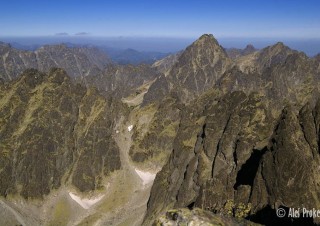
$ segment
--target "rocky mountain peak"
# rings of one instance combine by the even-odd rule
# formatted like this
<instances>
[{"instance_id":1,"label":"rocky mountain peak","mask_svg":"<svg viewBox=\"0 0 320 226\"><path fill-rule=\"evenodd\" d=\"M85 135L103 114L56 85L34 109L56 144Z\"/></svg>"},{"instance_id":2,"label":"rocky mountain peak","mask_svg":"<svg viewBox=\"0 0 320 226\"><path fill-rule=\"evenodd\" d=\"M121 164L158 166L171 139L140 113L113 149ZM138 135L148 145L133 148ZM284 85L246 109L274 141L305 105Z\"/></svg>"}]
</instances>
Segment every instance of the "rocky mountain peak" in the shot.
<instances>
[{"instance_id":1,"label":"rocky mountain peak","mask_svg":"<svg viewBox=\"0 0 320 226\"><path fill-rule=\"evenodd\" d=\"M205 57L209 57L212 55L207 55L211 52L212 53L218 53L218 52L226 57L227 56L224 50L219 44L218 42L212 34L204 34L198 39L194 42L188 47L187 47L186 51L195 51L201 55L195 57L201 57L199 56ZM205 52L200 52L202 51L207 51ZM206 54L201 54L204 53Z\"/></svg>"},{"instance_id":2,"label":"rocky mountain peak","mask_svg":"<svg viewBox=\"0 0 320 226\"><path fill-rule=\"evenodd\" d=\"M277 43L271 46L265 48L262 50L267 52L269 56L284 55L288 55L292 53L294 51L292 50L282 42L277 42Z\"/></svg>"},{"instance_id":3,"label":"rocky mountain peak","mask_svg":"<svg viewBox=\"0 0 320 226\"><path fill-rule=\"evenodd\" d=\"M242 55L246 55L254 52L257 50L252 44L248 44L245 48L244 50L243 48Z\"/></svg>"},{"instance_id":4,"label":"rocky mountain peak","mask_svg":"<svg viewBox=\"0 0 320 226\"><path fill-rule=\"evenodd\" d=\"M194 43L209 42L213 42L218 45L219 45L218 42L212 34L204 34L198 38Z\"/></svg>"},{"instance_id":5,"label":"rocky mountain peak","mask_svg":"<svg viewBox=\"0 0 320 226\"><path fill-rule=\"evenodd\" d=\"M182 99L184 101L190 100L212 87L225 71L229 68L232 63L225 51L219 44L213 35L205 34L189 46L188 46L168 73L168 76L172 83L176 84L178 88L181 87Z\"/></svg>"},{"instance_id":6,"label":"rocky mountain peak","mask_svg":"<svg viewBox=\"0 0 320 226\"><path fill-rule=\"evenodd\" d=\"M275 44L264 48L259 51L255 51L250 54L239 57L236 61L237 65L239 66L240 70L246 73L251 73L256 72L261 73L266 69L272 66L272 65L276 65L284 63L288 56L294 53L299 53L296 51L292 50L281 42L279 42Z\"/></svg>"}]
</instances>

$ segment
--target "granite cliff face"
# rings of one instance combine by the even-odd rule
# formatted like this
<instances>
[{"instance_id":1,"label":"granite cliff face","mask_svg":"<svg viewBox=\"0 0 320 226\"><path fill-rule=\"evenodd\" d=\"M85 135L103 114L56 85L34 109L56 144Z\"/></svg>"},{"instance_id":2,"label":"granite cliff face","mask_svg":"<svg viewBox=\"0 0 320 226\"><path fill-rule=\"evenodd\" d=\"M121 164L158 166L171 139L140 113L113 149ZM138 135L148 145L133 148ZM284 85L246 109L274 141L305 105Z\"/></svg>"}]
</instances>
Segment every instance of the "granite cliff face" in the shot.
<instances>
[{"instance_id":1,"label":"granite cliff face","mask_svg":"<svg viewBox=\"0 0 320 226\"><path fill-rule=\"evenodd\" d=\"M111 172L121 168L118 148L111 136L114 121L110 117L112 113L111 104L94 89L88 89L71 83L70 79L62 69L52 69L48 75L35 70L31 69L26 71L15 81L1 86L0 112L1 116L0 127L1 146L0 169L0 177L1 185L0 192L2 196L18 194L26 198L40 198L48 194L52 189L56 189L63 185L70 184L83 192L102 188L102 182Z\"/></svg>"}]
</instances>

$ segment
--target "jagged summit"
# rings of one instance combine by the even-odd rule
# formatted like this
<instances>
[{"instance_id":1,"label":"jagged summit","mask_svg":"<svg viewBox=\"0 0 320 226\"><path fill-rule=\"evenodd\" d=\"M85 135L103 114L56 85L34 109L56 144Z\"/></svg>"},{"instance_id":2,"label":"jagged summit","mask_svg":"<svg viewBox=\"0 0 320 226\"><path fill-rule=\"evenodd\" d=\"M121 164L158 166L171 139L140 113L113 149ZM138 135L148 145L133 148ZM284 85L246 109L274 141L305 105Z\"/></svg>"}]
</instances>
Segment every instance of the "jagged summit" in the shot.
<instances>
[{"instance_id":1,"label":"jagged summit","mask_svg":"<svg viewBox=\"0 0 320 226\"><path fill-rule=\"evenodd\" d=\"M167 95L167 92L174 91L182 102L186 103L192 100L214 86L216 82L223 75L225 71L232 67L233 62L228 56L224 49L219 44L212 34L204 34L189 46L180 54L174 60L171 69L167 70L165 78L163 76L154 83L153 83L145 97L145 99L154 99L155 96L159 97L161 92L161 96ZM163 84L167 84L166 88ZM157 95L153 94L157 93Z\"/></svg>"},{"instance_id":2,"label":"jagged summit","mask_svg":"<svg viewBox=\"0 0 320 226\"><path fill-rule=\"evenodd\" d=\"M204 34L200 36L199 39L207 38L211 38L215 39L213 35L214 34Z\"/></svg>"},{"instance_id":3,"label":"jagged summit","mask_svg":"<svg viewBox=\"0 0 320 226\"><path fill-rule=\"evenodd\" d=\"M185 50L178 59L176 64L172 68L168 75L172 82L181 88L181 92L184 96L183 95L182 99L187 100L193 99L194 96L198 96L208 89L211 88L220 77L229 67L232 63L224 50L219 44L217 40L211 35L205 34L189 46Z\"/></svg>"},{"instance_id":4,"label":"jagged summit","mask_svg":"<svg viewBox=\"0 0 320 226\"><path fill-rule=\"evenodd\" d=\"M287 51L292 52L292 50L282 42L278 42L275 44L265 48L266 49L273 51L276 51L272 53L276 54L279 53L281 51Z\"/></svg>"},{"instance_id":5,"label":"jagged summit","mask_svg":"<svg viewBox=\"0 0 320 226\"><path fill-rule=\"evenodd\" d=\"M223 48L220 46L216 38L211 34L203 34L203 35L190 45L187 49L192 48L204 48L215 49L219 49L224 52Z\"/></svg>"},{"instance_id":6,"label":"jagged summit","mask_svg":"<svg viewBox=\"0 0 320 226\"><path fill-rule=\"evenodd\" d=\"M243 56L236 59L236 64L239 66L240 70L246 73L250 73L255 72L261 73L266 69L272 66L273 65L284 63L288 56L294 53L299 54L297 51L291 49L283 43L279 42L275 44L264 48L259 51L254 51L251 53Z\"/></svg>"},{"instance_id":7,"label":"jagged summit","mask_svg":"<svg viewBox=\"0 0 320 226\"><path fill-rule=\"evenodd\" d=\"M198 38L195 42L195 43L203 41L207 42L206 41L212 42L212 41L218 44L218 42L216 38L211 34L204 34Z\"/></svg>"}]
</instances>

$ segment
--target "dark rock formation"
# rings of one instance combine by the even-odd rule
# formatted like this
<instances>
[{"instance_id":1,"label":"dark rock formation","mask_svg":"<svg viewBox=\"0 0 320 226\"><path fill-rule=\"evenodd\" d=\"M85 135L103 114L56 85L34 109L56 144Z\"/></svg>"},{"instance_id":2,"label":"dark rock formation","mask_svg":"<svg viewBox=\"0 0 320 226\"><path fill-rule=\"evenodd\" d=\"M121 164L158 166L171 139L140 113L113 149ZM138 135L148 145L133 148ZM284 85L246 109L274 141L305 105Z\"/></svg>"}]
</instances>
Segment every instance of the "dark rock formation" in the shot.
<instances>
[{"instance_id":1,"label":"dark rock formation","mask_svg":"<svg viewBox=\"0 0 320 226\"><path fill-rule=\"evenodd\" d=\"M247 96L242 93L232 93L217 101L209 102L202 114L190 110L183 115L178 133L174 143L173 152L168 161L156 178L148 205L148 210L145 222L146 226L152 217L169 208L178 208L192 206L240 217L246 217L254 216L268 207L272 210L279 208L297 208L320 209L318 200L320 196L319 189L318 167L319 163L318 130L319 101L313 110L308 104L303 107L298 115L291 107L285 109L278 120L272 117L270 112L260 97L256 95ZM255 222L263 223L268 221L268 217L264 216ZM281 218L274 218L275 223L282 222ZM198 118L201 114L203 118ZM302 219L293 219L299 221Z\"/></svg>"},{"instance_id":2,"label":"dark rock formation","mask_svg":"<svg viewBox=\"0 0 320 226\"><path fill-rule=\"evenodd\" d=\"M213 95L198 102L184 110L177 135L174 142L173 151L167 163L157 176L152 189L149 203L146 222L148 222L148 216L154 216L168 207L173 207L177 208L189 206L193 203L197 206L207 209L219 211L223 209L227 200L234 200L234 186L237 182L237 173L250 157L254 149L262 150L265 140L272 134L272 117L263 102L263 98L256 94L248 96L241 92L235 92L226 96L221 99L215 99Z\"/></svg>"},{"instance_id":3,"label":"dark rock formation","mask_svg":"<svg viewBox=\"0 0 320 226\"><path fill-rule=\"evenodd\" d=\"M319 209L319 199L320 195L319 188L319 148L318 143L319 121L318 114L320 101L313 111L309 105L305 105L297 116L291 107L284 109L276 129L272 137L268 146L268 150L261 160L254 182L250 201L253 205L253 214L267 206L275 208L281 207L292 208L301 208L302 206L308 209L314 208Z\"/></svg>"},{"instance_id":4,"label":"dark rock formation","mask_svg":"<svg viewBox=\"0 0 320 226\"><path fill-rule=\"evenodd\" d=\"M47 194L53 189L57 189L63 184L72 184L81 191L90 191L102 186L103 179L113 171L121 168L118 148L111 136L111 130L113 126L112 113L110 108L111 104L94 89L87 89L78 85L73 85L64 71L60 69L52 69L48 75L33 69L25 71L16 81L0 86L0 143L1 147L0 152L0 194L4 196L11 194L19 194L26 198L39 198Z\"/></svg>"}]
</instances>

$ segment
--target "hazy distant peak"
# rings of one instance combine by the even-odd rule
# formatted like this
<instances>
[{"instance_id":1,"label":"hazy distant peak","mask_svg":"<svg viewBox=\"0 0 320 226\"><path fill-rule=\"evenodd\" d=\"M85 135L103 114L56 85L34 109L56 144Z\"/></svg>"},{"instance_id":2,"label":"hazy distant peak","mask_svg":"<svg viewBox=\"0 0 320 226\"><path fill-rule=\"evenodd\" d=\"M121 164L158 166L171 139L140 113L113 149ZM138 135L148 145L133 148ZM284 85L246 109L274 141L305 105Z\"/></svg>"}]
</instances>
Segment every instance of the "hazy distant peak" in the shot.
<instances>
[{"instance_id":1,"label":"hazy distant peak","mask_svg":"<svg viewBox=\"0 0 320 226\"><path fill-rule=\"evenodd\" d=\"M255 51L256 49L252 44L248 44L245 48L244 51L248 50L252 50Z\"/></svg>"}]
</instances>

